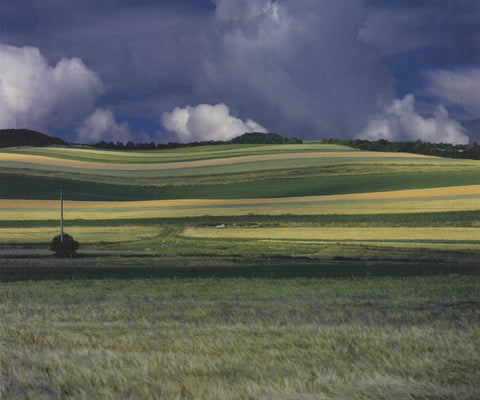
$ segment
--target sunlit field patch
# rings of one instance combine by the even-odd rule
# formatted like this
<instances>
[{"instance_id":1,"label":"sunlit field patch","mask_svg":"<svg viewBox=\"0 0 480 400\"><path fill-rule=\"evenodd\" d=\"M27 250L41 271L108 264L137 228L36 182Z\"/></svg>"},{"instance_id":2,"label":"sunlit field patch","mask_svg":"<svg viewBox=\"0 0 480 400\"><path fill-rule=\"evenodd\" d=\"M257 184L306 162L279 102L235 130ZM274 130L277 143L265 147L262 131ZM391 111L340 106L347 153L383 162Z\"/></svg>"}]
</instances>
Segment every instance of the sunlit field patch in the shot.
<instances>
[{"instance_id":1,"label":"sunlit field patch","mask_svg":"<svg viewBox=\"0 0 480 400\"><path fill-rule=\"evenodd\" d=\"M206 215L289 214L305 215L310 214L363 214L454 211L475 210L479 208L480 192L480 185L453 187L341 195L262 199L187 199L129 202L100 202L64 201L65 219L104 219L131 218L186 217ZM59 201L51 200L10 200L0 199L0 218L4 220L46 220L59 218Z\"/></svg>"},{"instance_id":2,"label":"sunlit field patch","mask_svg":"<svg viewBox=\"0 0 480 400\"><path fill-rule=\"evenodd\" d=\"M76 226L65 228L66 232L74 237L74 239L84 244L92 244L104 242L108 243L136 241L138 240L151 239L159 234L159 228L154 226L130 226L120 227L80 227ZM0 244L25 243L49 243L56 235L60 234L60 228L45 227L47 228L0 228Z\"/></svg>"},{"instance_id":3,"label":"sunlit field patch","mask_svg":"<svg viewBox=\"0 0 480 400\"><path fill-rule=\"evenodd\" d=\"M346 228L326 227L328 228L318 227L313 228L307 227L299 227L297 228L226 228L222 229L210 228L188 228L184 230L183 234L188 237L217 238L248 239L278 239L301 240L328 240L351 241L355 240L364 241L471 241L480 241L480 228L432 228L428 227L416 228L403 227L401 228L358 228L352 227Z\"/></svg>"}]
</instances>

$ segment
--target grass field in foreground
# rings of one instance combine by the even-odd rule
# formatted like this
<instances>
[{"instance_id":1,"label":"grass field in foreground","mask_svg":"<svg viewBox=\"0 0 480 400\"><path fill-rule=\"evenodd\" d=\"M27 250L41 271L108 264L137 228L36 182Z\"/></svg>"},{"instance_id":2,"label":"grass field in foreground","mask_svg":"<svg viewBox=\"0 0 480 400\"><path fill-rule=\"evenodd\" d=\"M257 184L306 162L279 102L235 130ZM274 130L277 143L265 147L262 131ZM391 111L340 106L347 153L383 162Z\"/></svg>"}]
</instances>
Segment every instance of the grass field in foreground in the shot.
<instances>
[{"instance_id":1,"label":"grass field in foreground","mask_svg":"<svg viewBox=\"0 0 480 400\"><path fill-rule=\"evenodd\" d=\"M0 306L2 317L0 328L0 369L2 373L1 398L72 398L79 399L156 398L215 399L235 398L316 399L478 399L480 376L480 281L478 277L447 277L344 279L279 279L89 280L0 283Z\"/></svg>"}]
</instances>

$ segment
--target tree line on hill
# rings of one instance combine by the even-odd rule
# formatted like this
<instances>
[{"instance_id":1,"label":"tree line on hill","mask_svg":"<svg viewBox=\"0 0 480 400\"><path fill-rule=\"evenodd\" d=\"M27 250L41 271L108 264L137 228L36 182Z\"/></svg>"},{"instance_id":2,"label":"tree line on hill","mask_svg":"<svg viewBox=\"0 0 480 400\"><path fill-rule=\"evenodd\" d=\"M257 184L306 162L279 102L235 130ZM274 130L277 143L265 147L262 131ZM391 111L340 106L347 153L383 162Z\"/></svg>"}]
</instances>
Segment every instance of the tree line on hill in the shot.
<instances>
[{"instance_id":1,"label":"tree line on hill","mask_svg":"<svg viewBox=\"0 0 480 400\"><path fill-rule=\"evenodd\" d=\"M409 141L403 142L390 142L384 139L380 139L376 141L372 141L356 139L345 140L335 139L326 139L321 141L327 144L336 144L343 145L362 150L385 152L402 152L442 157L450 158L469 159L480 160L480 146L475 142L471 145L455 145L447 143L437 143L423 142L419 140L413 142Z\"/></svg>"},{"instance_id":2,"label":"tree line on hill","mask_svg":"<svg viewBox=\"0 0 480 400\"><path fill-rule=\"evenodd\" d=\"M443 157L480 160L480 147L476 141L471 145L456 145L445 143L433 143L419 141L393 142L383 139L375 141L356 139L343 140L330 138L322 140L322 143L343 145L362 150L390 152L402 152ZM92 146L97 148L123 150L150 150L228 144L302 144L303 140L296 138L287 138L274 133L267 133L253 132L244 134L227 141L197 141L189 143L177 143L157 144L153 142L147 143L135 143L130 141L125 144L119 141L115 142L100 141ZM28 129L0 129L0 148L6 147L27 146L69 145L69 143L58 137L53 137Z\"/></svg>"},{"instance_id":3,"label":"tree line on hill","mask_svg":"<svg viewBox=\"0 0 480 400\"><path fill-rule=\"evenodd\" d=\"M287 138L275 133L267 133L254 132L250 133L246 133L227 141L216 141L212 140L204 141L197 141L185 143L170 142L166 144L155 144L153 141L149 143L135 143L130 141L125 144L123 142L117 141L116 143L112 142L101 141L93 145L95 147L105 149L128 150L147 150L164 149L190 147L213 145L236 144L302 144L303 140L296 138Z\"/></svg>"}]
</instances>

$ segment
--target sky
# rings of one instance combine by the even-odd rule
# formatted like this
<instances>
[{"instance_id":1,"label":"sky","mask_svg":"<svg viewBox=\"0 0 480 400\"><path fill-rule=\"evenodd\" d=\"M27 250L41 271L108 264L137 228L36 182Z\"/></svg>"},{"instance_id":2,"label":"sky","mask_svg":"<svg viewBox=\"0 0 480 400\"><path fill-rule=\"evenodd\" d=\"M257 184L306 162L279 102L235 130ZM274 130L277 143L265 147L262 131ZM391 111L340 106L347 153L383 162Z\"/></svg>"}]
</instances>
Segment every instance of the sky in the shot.
<instances>
[{"instance_id":1,"label":"sky","mask_svg":"<svg viewBox=\"0 0 480 400\"><path fill-rule=\"evenodd\" d=\"M0 128L28 128L78 143L95 143L102 140L164 143L230 139L246 132L270 132L308 140L326 138L441 142L464 144L480 141L480 133L469 128L480 119L480 2L475 0L70 0L0 0Z\"/></svg>"}]
</instances>

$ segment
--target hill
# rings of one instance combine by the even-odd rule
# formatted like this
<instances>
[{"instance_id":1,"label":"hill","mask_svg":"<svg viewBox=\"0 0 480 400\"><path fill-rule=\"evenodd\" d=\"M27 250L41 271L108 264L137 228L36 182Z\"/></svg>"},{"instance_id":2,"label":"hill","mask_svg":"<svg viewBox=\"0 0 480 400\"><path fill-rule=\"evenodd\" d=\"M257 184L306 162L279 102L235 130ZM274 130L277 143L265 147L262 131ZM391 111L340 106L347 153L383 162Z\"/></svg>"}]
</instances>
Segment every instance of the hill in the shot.
<instances>
[{"instance_id":1,"label":"hill","mask_svg":"<svg viewBox=\"0 0 480 400\"><path fill-rule=\"evenodd\" d=\"M65 145L68 143L61 139L57 137L52 137L32 130L26 129L4 129L0 131L0 148L8 147L27 146L31 146L38 147L52 145Z\"/></svg>"}]
</instances>

